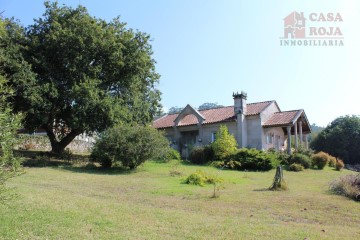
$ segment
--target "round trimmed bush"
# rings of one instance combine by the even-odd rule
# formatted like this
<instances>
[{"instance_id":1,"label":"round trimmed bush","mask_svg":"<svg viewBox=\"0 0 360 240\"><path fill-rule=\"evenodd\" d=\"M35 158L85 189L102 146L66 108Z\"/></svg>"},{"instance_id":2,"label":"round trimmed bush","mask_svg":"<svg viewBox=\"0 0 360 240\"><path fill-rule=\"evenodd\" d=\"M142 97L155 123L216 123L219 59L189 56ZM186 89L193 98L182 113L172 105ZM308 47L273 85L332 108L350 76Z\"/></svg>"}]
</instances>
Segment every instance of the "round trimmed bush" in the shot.
<instances>
[{"instance_id":1,"label":"round trimmed bush","mask_svg":"<svg viewBox=\"0 0 360 240\"><path fill-rule=\"evenodd\" d=\"M166 162L170 161L171 160L181 160L181 158L180 153L176 150L170 147L165 147L167 148L163 148L161 152L160 151L159 156L155 156L155 159L153 160L160 160Z\"/></svg>"},{"instance_id":2,"label":"round trimmed bush","mask_svg":"<svg viewBox=\"0 0 360 240\"><path fill-rule=\"evenodd\" d=\"M289 163L292 164L294 163L302 165L305 169L307 169L311 167L311 161L310 157L309 157L306 155L298 153L294 154L293 154L290 159Z\"/></svg>"},{"instance_id":3,"label":"round trimmed bush","mask_svg":"<svg viewBox=\"0 0 360 240\"><path fill-rule=\"evenodd\" d=\"M330 155L329 154L329 158L327 159L329 159L328 163L329 167L336 167L336 162L337 162L336 158Z\"/></svg>"},{"instance_id":4,"label":"round trimmed bush","mask_svg":"<svg viewBox=\"0 0 360 240\"><path fill-rule=\"evenodd\" d=\"M104 167L110 167L114 164L119 164L123 167L134 169L149 159L153 159L159 156L163 149L168 148L168 140L164 137L162 133L149 126L135 125L127 125L119 125L107 130L100 135L93 148L91 159L94 162L99 162Z\"/></svg>"},{"instance_id":5,"label":"round trimmed bush","mask_svg":"<svg viewBox=\"0 0 360 240\"><path fill-rule=\"evenodd\" d=\"M343 166L345 166L343 161L341 160L337 160L335 167L336 170L339 171L343 168L345 167Z\"/></svg>"},{"instance_id":6,"label":"round trimmed bush","mask_svg":"<svg viewBox=\"0 0 360 240\"><path fill-rule=\"evenodd\" d=\"M241 148L235 153L230 156L225 162L225 167L232 169L242 170L261 171L266 171L270 170L274 168L279 164L279 160L275 154L266 152L252 148L254 149Z\"/></svg>"},{"instance_id":7,"label":"round trimmed bush","mask_svg":"<svg viewBox=\"0 0 360 240\"><path fill-rule=\"evenodd\" d=\"M329 159L329 155L327 153L323 152L319 152L315 154L311 157L312 161L312 164L313 166L318 168L319 169L324 169L324 168L328 163Z\"/></svg>"},{"instance_id":8,"label":"round trimmed bush","mask_svg":"<svg viewBox=\"0 0 360 240\"><path fill-rule=\"evenodd\" d=\"M304 169L304 167L303 166L299 164L294 163L290 165L288 169L289 171L300 172L298 171L303 171Z\"/></svg>"},{"instance_id":9,"label":"round trimmed bush","mask_svg":"<svg viewBox=\"0 0 360 240\"><path fill-rule=\"evenodd\" d=\"M214 153L210 145L202 147L194 147L191 152L189 158L192 163L199 164L204 164L209 162L213 159Z\"/></svg>"}]
</instances>

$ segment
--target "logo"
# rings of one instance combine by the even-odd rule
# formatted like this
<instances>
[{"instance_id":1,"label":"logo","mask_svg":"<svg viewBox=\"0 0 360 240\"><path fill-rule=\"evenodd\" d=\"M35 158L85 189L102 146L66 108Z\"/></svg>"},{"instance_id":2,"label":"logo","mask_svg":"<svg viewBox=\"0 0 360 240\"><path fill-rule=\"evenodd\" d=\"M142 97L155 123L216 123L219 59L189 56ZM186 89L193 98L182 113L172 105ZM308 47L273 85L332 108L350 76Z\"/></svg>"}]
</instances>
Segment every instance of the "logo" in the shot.
<instances>
[{"instance_id":1,"label":"logo","mask_svg":"<svg viewBox=\"0 0 360 240\"><path fill-rule=\"evenodd\" d=\"M284 35L280 39L280 46L344 46L343 38L344 40L343 34L341 30L341 24L343 21L342 17L340 13L310 13L306 19L304 12L298 12L294 11L287 16L283 19L284 29Z\"/></svg>"}]
</instances>

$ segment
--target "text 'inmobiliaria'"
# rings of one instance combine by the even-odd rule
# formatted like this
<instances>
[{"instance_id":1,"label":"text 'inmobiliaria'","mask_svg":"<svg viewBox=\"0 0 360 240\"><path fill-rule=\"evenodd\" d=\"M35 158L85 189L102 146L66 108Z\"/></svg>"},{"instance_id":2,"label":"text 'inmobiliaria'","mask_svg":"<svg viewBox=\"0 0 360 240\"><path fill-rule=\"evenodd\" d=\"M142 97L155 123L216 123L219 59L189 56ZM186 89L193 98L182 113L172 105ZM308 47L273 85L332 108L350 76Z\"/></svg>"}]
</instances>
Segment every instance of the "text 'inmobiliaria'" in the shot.
<instances>
[{"instance_id":1,"label":"text 'inmobiliaria'","mask_svg":"<svg viewBox=\"0 0 360 240\"><path fill-rule=\"evenodd\" d=\"M344 46L344 38L343 34L341 30L341 26L343 19L340 13L310 13L307 18L305 16L303 12L298 12L294 11L283 19L284 23L284 36L280 40L280 46Z\"/></svg>"}]
</instances>

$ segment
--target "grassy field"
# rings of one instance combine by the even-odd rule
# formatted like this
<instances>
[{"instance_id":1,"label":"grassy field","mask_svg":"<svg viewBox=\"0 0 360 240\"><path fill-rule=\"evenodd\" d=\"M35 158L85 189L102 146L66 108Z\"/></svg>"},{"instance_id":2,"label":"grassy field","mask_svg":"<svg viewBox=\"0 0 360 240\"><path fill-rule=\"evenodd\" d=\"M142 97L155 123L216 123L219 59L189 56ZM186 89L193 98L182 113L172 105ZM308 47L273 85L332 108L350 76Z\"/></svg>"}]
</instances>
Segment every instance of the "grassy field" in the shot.
<instances>
[{"instance_id":1,"label":"grassy field","mask_svg":"<svg viewBox=\"0 0 360 240\"><path fill-rule=\"evenodd\" d=\"M133 172L89 170L84 168L64 167L26 168L26 173L10 180L8 185L14 189L19 195L18 199L0 207L0 239L306 239L360 239L360 203L329 193L327 184L339 175L354 173L346 170L338 172L328 168L322 171L310 170L298 173L285 171L284 175L290 189L285 192L274 192L266 190L271 184L275 171L265 172L255 172L219 171L212 167L187 165L177 165L173 162L168 163L148 162ZM211 198L212 186L201 187L182 184L182 178L198 169L219 175L225 179L224 189L220 191L220 198ZM172 170L180 171L184 176L169 176Z\"/></svg>"}]
</instances>

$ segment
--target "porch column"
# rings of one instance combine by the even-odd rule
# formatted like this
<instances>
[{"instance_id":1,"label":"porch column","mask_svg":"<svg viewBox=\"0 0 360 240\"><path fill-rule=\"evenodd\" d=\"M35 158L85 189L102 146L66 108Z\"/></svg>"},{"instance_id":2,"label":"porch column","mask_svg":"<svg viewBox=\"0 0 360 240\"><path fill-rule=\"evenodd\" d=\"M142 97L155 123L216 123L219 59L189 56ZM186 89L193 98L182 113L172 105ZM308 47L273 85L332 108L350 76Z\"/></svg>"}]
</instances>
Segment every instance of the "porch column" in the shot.
<instances>
[{"instance_id":1,"label":"porch column","mask_svg":"<svg viewBox=\"0 0 360 240\"><path fill-rule=\"evenodd\" d=\"M308 134L305 134L305 148L308 149L309 149L308 140Z\"/></svg>"},{"instance_id":2,"label":"porch column","mask_svg":"<svg viewBox=\"0 0 360 240\"><path fill-rule=\"evenodd\" d=\"M291 154L291 126L287 126L287 146L288 154Z\"/></svg>"},{"instance_id":3,"label":"porch column","mask_svg":"<svg viewBox=\"0 0 360 240\"><path fill-rule=\"evenodd\" d=\"M302 125L302 121L300 121L298 122L299 128L300 146L301 148L303 145L303 138Z\"/></svg>"},{"instance_id":4,"label":"porch column","mask_svg":"<svg viewBox=\"0 0 360 240\"><path fill-rule=\"evenodd\" d=\"M295 138L294 136L295 140L295 149L298 149L298 135L297 122L295 122L294 126L294 130Z\"/></svg>"},{"instance_id":5,"label":"porch column","mask_svg":"<svg viewBox=\"0 0 360 240\"><path fill-rule=\"evenodd\" d=\"M198 137L197 142L196 144L201 145L203 145L203 128L201 123L196 124L198 125L199 133Z\"/></svg>"}]
</instances>

